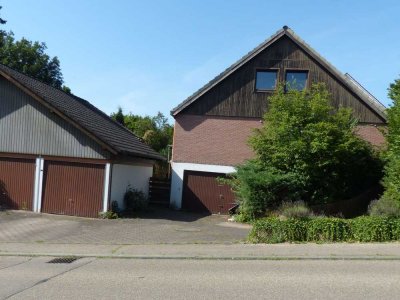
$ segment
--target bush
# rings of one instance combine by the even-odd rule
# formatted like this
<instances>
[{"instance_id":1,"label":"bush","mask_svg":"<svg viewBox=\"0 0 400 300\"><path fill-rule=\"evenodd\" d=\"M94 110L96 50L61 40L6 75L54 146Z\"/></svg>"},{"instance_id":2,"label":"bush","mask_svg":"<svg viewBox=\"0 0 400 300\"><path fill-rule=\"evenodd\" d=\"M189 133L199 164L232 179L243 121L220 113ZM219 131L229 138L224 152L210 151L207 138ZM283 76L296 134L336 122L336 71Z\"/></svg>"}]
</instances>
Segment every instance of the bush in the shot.
<instances>
[{"instance_id":1,"label":"bush","mask_svg":"<svg viewBox=\"0 0 400 300\"><path fill-rule=\"evenodd\" d=\"M396 217L400 217L400 204L390 198L386 195L380 199L372 202L371 203L368 209L371 216L377 216Z\"/></svg>"},{"instance_id":2,"label":"bush","mask_svg":"<svg viewBox=\"0 0 400 300\"><path fill-rule=\"evenodd\" d=\"M378 217L365 216L352 219L330 218L323 217L294 219L280 219L276 217L265 218L255 221L252 229L247 240L254 243L272 243L295 242L375 242L396 241L400 240L400 218Z\"/></svg>"},{"instance_id":3,"label":"bush","mask_svg":"<svg viewBox=\"0 0 400 300\"><path fill-rule=\"evenodd\" d=\"M304 218L313 216L313 212L308 208L304 201L297 201L293 202L283 202L277 212L281 216L288 218Z\"/></svg>"},{"instance_id":4,"label":"bush","mask_svg":"<svg viewBox=\"0 0 400 300\"><path fill-rule=\"evenodd\" d=\"M147 199L144 193L129 186L126 191L124 196L124 200L125 208L128 211L139 211L144 209L147 205Z\"/></svg>"},{"instance_id":5,"label":"bush","mask_svg":"<svg viewBox=\"0 0 400 300\"><path fill-rule=\"evenodd\" d=\"M365 242L372 242L376 241L379 242L388 241L392 240L392 219L383 217L364 216L349 220L350 225L352 229L352 233L353 237L356 241Z\"/></svg>"},{"instance_id":6,"label":"bush","mask_svg":"<svg viewBox=\"0 0 400 300\"><path fill-rule=\"evenodd\" d=\"M100 218L105 219L118 219L119 217L117 213L112 211L108 211L106 212L101 212L99 215Z\"/></svg>"},{"instance_id":7,"label":"bush","mask_svg":"<svg viewBox=\"0 0 400 300\"><path fill-rule=\"evenodd\" d=\"M252 230L249 235L249 241L255 243L280 243L288 241L302 241L306 240L306 220L300 219L288 219L283 221L275 217L270 217L272 218L261 219L254 222Z\"/></svg>"},{"instance_id":8,"label":"bush","mask_svg":"<svg viewBox=\"0 0 400 300\"><path fill-rule=\"evenodd\" d=\"M366 188L379 182L382 176L382 163L371 146L354 133L357 122L352 115L352 110L342 108L336 109L330 104L331 98L325 86L321 85L314 85L311 89L300 91L292 90L285 92L283 86L279 87L274 95L268 98L269 105L268 110L264 117L264 125L250 138L250 143L256 155L255 159L238 167L231 184L241 205L241 212L252 218L264 215L266 211L277 208L282 201L295 201L302 198L307 204L321 204L350 198L358 194Z\"/></svg>"},{"instance_id":9,"label":"bush","mask_svg":"<svg viewBox=\"0 0 400 300\"><path fill-rule=\"evenodd\" d=\"M264 169L257 161L253 160L241 166L237 167L237 172L231 175L230 179L221 180L230 185L235 193L240 204L239 211L244 219L251 220L261 216L265 216L266 208L276 208L284 201L288 201L288 194L295 195L295 191L299 189L300 184L292 173L283 173L279 171L270 169L268 170Z\"/></svg>"},{"instance_id":10,"label":"bush","mask_svg":"<svg viewBox=\"0 0 400 300\"><path fill-rule=\"evenodd\" d=\"M310 219L307 225L307 241L324 242L336 242L347 241L351 236L350 228L347 221L345 219L337 218L333 218L317 217L319 218Z\"/></svg>"}]
</instances>

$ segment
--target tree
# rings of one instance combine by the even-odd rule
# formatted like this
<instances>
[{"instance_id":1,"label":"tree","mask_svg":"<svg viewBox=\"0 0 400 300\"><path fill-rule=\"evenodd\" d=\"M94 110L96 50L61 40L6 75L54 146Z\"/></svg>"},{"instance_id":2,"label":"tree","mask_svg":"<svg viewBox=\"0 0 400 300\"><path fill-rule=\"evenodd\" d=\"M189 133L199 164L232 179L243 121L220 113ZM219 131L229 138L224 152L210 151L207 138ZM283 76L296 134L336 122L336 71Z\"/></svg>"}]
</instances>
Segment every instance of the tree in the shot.
<instances>
[{"instance_id":1,"label":"tree","mask_svg":"<svg viewBox=\"0 0 400 300\"><path fill-rule=\"evenodd\" d=\"M3 25L7 23L7 21L0 17L0 24ZM0 11L2 8L2 6L0 6Z\"/></svg>"},{"instance_id":2,"label":"tree","mask_svg":"<svg viewBox=\"0 0 400 300\"><path fill-rule=\"evenodd\" d=\"M383 184L385 190L381 200L382 201L381 206L385 203L388 207L392 204L400 208L400 79L396 79L394 83L390 84L388 95L393 102L392 106L387 110L388 122L388 127L387 140L388 144L387 155L387 161L384 173Z\"/></svg>"},{"instance_id":3,"label":"tree","mask_svg":"<svg viewBox=\"0 0 400 300\"><path fill-rule=\"evenodd\" d=\"M116 121L122 125L125 126L124 115L121 107L118 107L118 111L113 115L113 117L115 120Z\"/></svg>"},{"instance_id":4,"label":"tree","mask_svg":"<svg viewBox=\"0 0 400 300\"><path fill-rule=\"evenodd\" d=\"M353 117L350 109L341 108L336 110L330 104L330 95L323 84L313 85L309 90L302 91L292 90L285 92L284 87L280 86L274 95L269 98L269 108L264 117L263 127L254 133L249 142L256 155L255 159L238 167L231 184L236 192L241 202L241 212L246 214L251 218L264 214L266 210L275 208L285 201L295 201L302 200L309 204L318 204L347 199L357 194L372 183L377 183L380 178L380 162L377 158L371 146L353 133L357 122Z\"/></svg>"},{"instance_id":5,"label":"tree","mask_svg":"<svg viewBox=\"0 0 400 300\"><path fill-rule=\"evenodd\" d=\"M18 71L35 78L56 88L63 89L65 92L70 93L70 89L63 85L63 77L60 66L60 60L56 57L50 57L46 52L47 47L45 43L37 41L33 42L25 38L16 41L13 32L7 32L3 30L0 30L0 63L10 67ZM0 24L4 24L7 22L4 19L0 18Z\"/></svg>"},{"instance_id":6,"label":"tree","mask_svg":"<svg viewBox=\"0 0 400 300\"><path fill-rule=\"evenodd\" d=\"M169 147L172 143L173 131L173 126L168 123L168 119L160 112L155 116L145 116L135 115L131 113L125 115L121 107L119 107L117 112L110 114L112 118L132 131L135 135L139 137L148 145L167 158L169 153ZM153 176L160 177L169 177L169 162L157 162L154 167L154 172Z\"/></svg>"},{"instance_id":7,"label":"tree","mask_svg":"<svg viewBox=\"0 0 400 300\"><path fill-rule=\"evenodd\" d=\"M154 117L148 116L143 116L131 114L124 114L122 108L119 107L116 113L111 114L111 117L118 122L126 127L143 140L147 144L155 150L166 156L168 151L168 146L172 143L173 127L168 123L168 119L160 112Z\"/></svg>"}]
</instances>

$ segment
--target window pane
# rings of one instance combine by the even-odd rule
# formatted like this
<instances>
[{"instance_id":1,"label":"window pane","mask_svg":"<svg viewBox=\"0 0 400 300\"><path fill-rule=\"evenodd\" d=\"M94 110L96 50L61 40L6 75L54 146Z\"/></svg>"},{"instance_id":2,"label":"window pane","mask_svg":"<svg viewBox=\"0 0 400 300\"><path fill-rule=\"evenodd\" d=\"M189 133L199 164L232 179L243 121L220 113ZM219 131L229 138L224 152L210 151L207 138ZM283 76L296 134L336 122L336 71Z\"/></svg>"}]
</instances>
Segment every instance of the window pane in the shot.
<instances>
[{"instance_id":1,"label":"window pane","mask_svg":"<svg viewBox=\"0 0 400 300\"><path fill-rule=\"evenodd\" d=\"M299 91L304 90L307 84L308 72L304 71L287 71L286 74L286 80L285 78L286 84L286 89L299 90Z\"/></svg>"},{"instance_id":2,"label":"window pane","mask_svg":"<svg viewBox=\"0 0 400 300\"><path fill-rule=\"evenodd\" d=\"M257 71L256 76L256 90L274 90L276 86L277 78L277 71Z\"/></svg>"}]
</instances>

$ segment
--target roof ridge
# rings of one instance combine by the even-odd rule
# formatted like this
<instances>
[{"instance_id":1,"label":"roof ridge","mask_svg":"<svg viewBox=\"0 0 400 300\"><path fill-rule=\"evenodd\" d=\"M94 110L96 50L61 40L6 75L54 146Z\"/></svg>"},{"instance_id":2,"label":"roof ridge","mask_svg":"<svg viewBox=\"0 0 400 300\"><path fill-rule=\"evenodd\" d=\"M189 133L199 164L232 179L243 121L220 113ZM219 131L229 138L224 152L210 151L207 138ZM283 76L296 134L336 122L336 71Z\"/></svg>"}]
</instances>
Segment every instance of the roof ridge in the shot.
<instances>
[{"instance_id":1,"label":"roof ridge","mask_svg":"<svg viewBox=\"0 0 400 300\"><path fill-rule=\"evenodd\" d=\"M354 88L354 84L351 84L344 74L323 57L300 37L290 28L285 25L285 26L256 47L211 80L202 87L171 110L171 115L175 116L196 100L215 86L239 68L257 55L283 36L287 36L289 38L301 48L335 77L351 92L358 96L360 100L364 102L373 111L384 120L386 120L385 107L374 97L368 97L357 87Z\"/></svg>"},{"instance_id":2,"label":"roof ridge","mask_svg":"<svg viewBox=\"0 0 400 300\"><path fill-rule=\"evenodd\" d=\"M0 65L1 65L14 71L22 74L25 76L29 77L30 79L35 80L51 88L63 93L67 96L75 98L78 101L84 105L88 106L98 112L108 120L132 134L140 141L143 142L143 139L139 137L134 133L130 130L113 119L108 115L104 112L95 106L87 100L80 97L72 93L69 93L60 88L55 87L43 81L23 72L22 72L4 64L0 63Z\"/></svg>"},{"instance_id":3,"label":"roof ridge","mask_svg":"<svg viewBox=\"0 0 400 300\"><path fill-rule=\"evenodd\" d=\"M102 116L106 117L107 120L112 122L113 124L118 126L123 129L127 131L136 137L139 141L143 142L143 139L139 137L133 132L129 129L115 120L104 112L95 106L87 100L75 95L71 95L77 100L84 105L88 105L89 106L93 109L100 113Z\"/></svg>"},{"instance_id":4,"label":"roof ridge","mask_svg":"<svg viewBox=\"0 0 400 300\"><path fill-rule=\"evenodd\" d=\"M181 107L188 103L193 98L200 94L209 87L210 87L215 83L213 82L219 81L221 76L222 78L227 73L234 69L249 57L256 53L264 47L275 38L276 38L281 34L285 32L290 27L285 26L281 29L280 29L275 33L244 55L235 62L229 66L200 88L171 110L171 115L175 115L178 111L179 112Z\"/></svg>"},{"instance_id":5,"label":"roof ridge","mask_svg":"<svg viewBox=\"0 0 400 300\"><path fill-rule=\"evenodd\" d=\"M0 65L10 69L15 72L22 74L25 76L29 77L30 79L35 80L49 87L59 91L65 94L70 96L74 94L71 93L68 93L63 90L62 88L58 88L51 85L39 79L34 77L31 75L27 74L24 72L18 70L5 64L1 63L0 64Z\"/></svg>"},{"instance_id":6,"label":"roof ridge","mask_svg":"<svg viewBox=\"0 0 400 300\"><path fill-rule=\"evenodd\" d=\"M3 75L16 82L22 87L28 90L48 104L50 107L66 117L68 121L76 124L80 129L98 142L109 148L108 151L115 154L119 153L131 155L139 157L146 157L152 159L164 159L162 155L153 149L131 131L114 120L108 115L88 101L71 93L67 93L59 88L56 88L33 77L0 63L0 70Z\"/></svg>"}]
</instances>

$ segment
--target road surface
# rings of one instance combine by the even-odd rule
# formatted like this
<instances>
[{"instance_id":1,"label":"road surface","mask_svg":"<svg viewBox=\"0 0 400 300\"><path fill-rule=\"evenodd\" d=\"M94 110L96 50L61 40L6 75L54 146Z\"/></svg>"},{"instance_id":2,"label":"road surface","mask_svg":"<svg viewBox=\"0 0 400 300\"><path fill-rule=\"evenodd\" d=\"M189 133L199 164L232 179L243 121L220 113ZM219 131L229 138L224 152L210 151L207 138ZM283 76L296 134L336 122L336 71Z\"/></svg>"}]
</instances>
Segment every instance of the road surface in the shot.
<instances>
[{"instance_id":1,"label":"road surface","mask_svg":"<svg viewBox=\"0 0 400 300\"><path fill-rule=\"evenodd\" d=\"M400 260L204 260L182 259L154 259L82 258L69 264L49 264L50 257L0 257L0 299L366 299L394 299L400 296Z\"/></svg>"}]
</instances>

